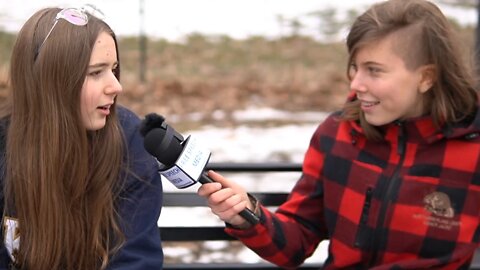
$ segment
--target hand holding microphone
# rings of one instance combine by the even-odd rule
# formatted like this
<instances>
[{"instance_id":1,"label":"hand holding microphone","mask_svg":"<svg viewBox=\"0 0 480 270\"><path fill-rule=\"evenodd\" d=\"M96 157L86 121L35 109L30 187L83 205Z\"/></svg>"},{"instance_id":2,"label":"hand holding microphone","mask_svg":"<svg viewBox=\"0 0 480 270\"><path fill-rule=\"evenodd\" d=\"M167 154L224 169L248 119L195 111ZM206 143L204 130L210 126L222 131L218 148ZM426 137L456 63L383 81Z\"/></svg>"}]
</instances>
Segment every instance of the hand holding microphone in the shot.
<instances>
[{"instance_id":1,"label":"hand holding microphone","mask_svg":"<svg viewBox=\"0 0 480 270\"><path fill-rule=\"evenodd\" d=\"M252 202L248 194L243 187L233 181L227 179L220 174L210 170L207 175L218 184L203 185L197 190L197 194L208 199L208 206L212 209L210 210L222 220L238 228L248 228L251 226L245 220L238 215L239 211L249 206L251 210L256 207L255 202Z\"/></svg>"},{"instance_id":2,"label":"hand holding microphone","mask_svg":"<svg viewBox=\"0 0 480 270\"><path fill-rule=\"evenodd\" d=\"M160 174L178 188L186 188L198 182L202 184L214 182L204 171L210 157L210 151L202 147L195 138L189 136L185 139L171 127L165 123L165 118L156 114L149 114L144 118L140 131L144 138L144 148L161 163ZM238 214L253 225L259 222L259 219L249 208L245 208Z\"/></svg>"}]
</instances>

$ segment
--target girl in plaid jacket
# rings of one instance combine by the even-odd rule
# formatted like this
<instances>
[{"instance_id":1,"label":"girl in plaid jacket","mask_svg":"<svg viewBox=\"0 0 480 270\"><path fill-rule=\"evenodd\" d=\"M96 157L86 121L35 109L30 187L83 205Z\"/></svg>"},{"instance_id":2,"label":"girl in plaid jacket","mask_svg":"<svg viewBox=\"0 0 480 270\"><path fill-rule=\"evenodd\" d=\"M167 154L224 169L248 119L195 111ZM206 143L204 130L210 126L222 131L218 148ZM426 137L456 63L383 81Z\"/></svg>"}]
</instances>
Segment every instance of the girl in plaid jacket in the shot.
<instances>
[{"instance_id":1,"label":"girl in plaid jacket","mask_svg":"<svg viewBox=\"0 0 480 270\"><path fill-rule=\"evenodd\" d=\"M464 62L451 26L437 6L425 0L390 0L373 6L356 19L347 38L347 45L349 53L348 70L351 92L342 110L331 114L318 128L313 135L303 163L303 172L286 202L272 213L253 198L239 185L210 170L209 176L218 183L203 184L198 191L199 195L206 197L213 212L227 223L226 231L239 239L263 258L285 268L295 268L311 255L322 240L329 239L329 254L323 269L468 269L480 238L480 111L471 69ZM238 213L246 207L254 211L261 220L256 224L247 223Z\"/></svg>"}]
</instances>

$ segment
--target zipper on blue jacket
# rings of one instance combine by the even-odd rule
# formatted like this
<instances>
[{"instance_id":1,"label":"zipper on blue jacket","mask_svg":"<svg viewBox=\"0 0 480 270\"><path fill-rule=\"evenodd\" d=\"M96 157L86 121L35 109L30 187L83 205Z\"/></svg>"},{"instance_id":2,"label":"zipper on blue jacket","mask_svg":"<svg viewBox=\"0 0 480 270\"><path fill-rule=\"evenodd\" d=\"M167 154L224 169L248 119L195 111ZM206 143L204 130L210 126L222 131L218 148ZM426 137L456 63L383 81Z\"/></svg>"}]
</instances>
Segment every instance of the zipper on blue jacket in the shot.
<instances>
[{"instance_id":1,"label":"zipper on blue jacket","mask_svg":"<svg viewBox=\"0 0 480 270\"><path fill-rule=\"evenodd\" d=\"M383 239L384 229L384 225L387 211L392 201L393 194L398 190L398 186L401 180L400 173L405 158L406 150L407 135L403 123L398 122L396 123L399 127L399 132L398 139L397 152L400 157L399 162L394 171L386 187L386 191L384 194L375 230L374 232L372 248L371 249L372 253L370 262L368 266L373 266L378 258L378 249Z\"/></svg>"}]
</instances>

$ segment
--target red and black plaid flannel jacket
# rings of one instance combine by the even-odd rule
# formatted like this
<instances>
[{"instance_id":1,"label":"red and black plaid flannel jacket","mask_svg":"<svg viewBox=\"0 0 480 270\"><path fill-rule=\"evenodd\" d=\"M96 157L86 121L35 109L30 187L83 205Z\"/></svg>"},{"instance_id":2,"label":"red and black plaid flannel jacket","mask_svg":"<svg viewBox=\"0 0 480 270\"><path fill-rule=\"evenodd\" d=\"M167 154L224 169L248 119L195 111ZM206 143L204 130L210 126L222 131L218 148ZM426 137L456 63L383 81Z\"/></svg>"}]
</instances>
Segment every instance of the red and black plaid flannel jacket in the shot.
<instances>
[{"instance_id":1,"label":"red and black plaid flannel jacket","mask_svg":"<svg viewBox=\"0 0 480 270\"><path fill-rule=\"evenodd\" d=\"M237 238L262 257L285 268L293 268L299 265L314 252L320 241L329 239L329 254L323 269L467 269L479 241L480 193L480 112L468 124L445 128L441 130L435 129L431 117L426 117L391 124L385 127L384 141L378 142L367 141L358 125L353 122L338 121L335 113L327 118L314 133L304 160L302 176L293 189L288 200L273 214L261 205L261 222L250 229L240 231L227 226L226 231Z\"/></svg>"}]
</instances>

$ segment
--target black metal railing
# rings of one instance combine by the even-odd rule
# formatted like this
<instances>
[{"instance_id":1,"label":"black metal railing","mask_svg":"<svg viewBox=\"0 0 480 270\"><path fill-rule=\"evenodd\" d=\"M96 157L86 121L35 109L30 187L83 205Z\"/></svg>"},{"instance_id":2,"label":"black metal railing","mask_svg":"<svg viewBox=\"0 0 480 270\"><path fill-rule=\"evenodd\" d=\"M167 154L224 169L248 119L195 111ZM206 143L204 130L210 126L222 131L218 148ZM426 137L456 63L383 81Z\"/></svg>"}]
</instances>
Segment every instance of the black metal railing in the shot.
<instances>
[{"instance_id":1,"label":"black metal railing","mask_svg":"<svg viewBox=\"0 0 480 270\"><path fill-rule=\"evenodd\" d=\"M235 239L224 232L224 226L199 226L191 223L186 226L160 226L160 230L163 242L176 242L180 243L206 241L237 241ZM238 173L261 173L284 172L301 172L301 164L295 163L209 163L206 168L221 172ZM246 269L266 270L269 269L282 269L274 265L266 262L256 263L210 263L194 262L192 263L169 263L164 265L164 270L191 269L223 269L227 270ZM163 203L164 207L206 207L205 199L197 195L196 192L177 192L173 191L164 193L164 199ZM250 192L267 207L276 207L285 201L288 196L289 191L281 192ZM321 269L321 263L303 264L299 269L306 270Z\"/></svg>"}]
</instances>

